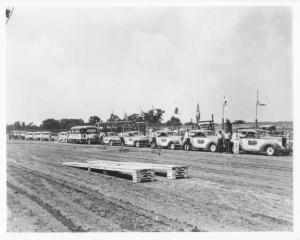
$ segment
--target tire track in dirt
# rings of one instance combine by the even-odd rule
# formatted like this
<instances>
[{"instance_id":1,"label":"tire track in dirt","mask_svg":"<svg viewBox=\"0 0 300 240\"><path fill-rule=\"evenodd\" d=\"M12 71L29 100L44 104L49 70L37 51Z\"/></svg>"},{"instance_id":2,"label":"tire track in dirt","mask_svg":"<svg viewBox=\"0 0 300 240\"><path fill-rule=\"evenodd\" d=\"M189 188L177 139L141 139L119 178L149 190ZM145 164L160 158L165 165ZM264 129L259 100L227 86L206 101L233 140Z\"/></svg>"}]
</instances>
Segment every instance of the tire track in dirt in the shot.
<instances>
[{"instance_id":1,"label":"tire track in dirt","mask_svg":"<svg viewBox=\"0 0 300 240\"><path fill-rule=\"evenodd\" d=\"M28 193L22 189L14 185L9 182L7 182L7 187L8 187L16 191L18 191L18 193L23 195L25 197L36 203L45 210L49 213L57 220L63 224L65 226L72 232L85 232L87 231L83 229L82 230L80 226L76 226L70 219L65 217L60 211L54 208L49 204L42 201L39 197L32 195Z\"/></svg>"},{"instance_id":2,"label":"tire track in dirt","mask_svg":"<svg viewBox=\"0 0 300 240\"><path fill-rule=\"evenodd\" d=\"M33 174L45 179L53 184L57 184L74 191L80 192L85 194L87 198L90 198L107 205L106 208L113 208L116 210L115 213L109 212L112 214L117 214L119 218L120 223L123 227L132 227L129 225L134 225L135 220L139 217L145 218L150 222L150 226L152 231L156 224L158 230L165 226L165 231L175 230L179 230L183 228L191 230L191 229L195 229L195 226L189 224L183 223L177 220L174 221L169 219L166 217L153 212L149 212L146 210L137 206L132 206L129 202L125 202L119 199L112 199L106 200L103 195L98 193L92 192L88 189L83 186L79 186L61 179L55 178L51 176L17 164L8 163L10 167L22 169L22 171L26 171L31 174ZM132 223L126 226L126 222L128 223L129 220ZM197 227L198 231L204 231L204 230ZM87 210L91 211L90 207L86 207ZM153 219L159 217L158 221ZM80 204L85 202L78 201ZM93 208L94 212L98 209ZM137 229L142 231L146 229L144 229ZM134 230L132 229L126 229L129 230Z\"/></svg>"}]
</instances>

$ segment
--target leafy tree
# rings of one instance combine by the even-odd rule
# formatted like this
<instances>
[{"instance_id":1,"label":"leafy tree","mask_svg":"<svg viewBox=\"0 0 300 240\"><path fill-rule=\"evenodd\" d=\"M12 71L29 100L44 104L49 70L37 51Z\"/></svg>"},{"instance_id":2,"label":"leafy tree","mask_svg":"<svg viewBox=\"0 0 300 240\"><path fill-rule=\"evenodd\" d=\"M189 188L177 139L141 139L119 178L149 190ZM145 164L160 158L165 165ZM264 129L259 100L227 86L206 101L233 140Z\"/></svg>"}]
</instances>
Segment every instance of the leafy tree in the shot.
<instances>
[{"instance_id":1,"label":"leafy tree","mask_svg":"<svg viewBox=\"0 0 300 240\"><path fill-rule=\"evenodd\" d=\"M106 121L112 122L119 121L122 119L120 117L112 113L110 116L110 118Z\"/></svg>"},{"instance_id":2,"label":"leafy tree","mask_svg":"<svg viewBox=\"0 0 300 240\"><path fill-rule=\"evenodd\" d=\"M101 119L97 116L91 116L88 121L89 124L91 125L95 125L96 123L101 121Z\"/></svg>"},{"instance_id":3,"label":"leafy tree","mask_svg":"<svg viewBox=\"0 0 300 240\"><path fill-rule=\"evenodd\" d=\"M64 118L59 121L60 130L63 131L69 130L71 127L76 126L84 125L84 121L81 119L70 119Z\"/></svg>"},{"instance_id":4,"label":"leafy tree","mask_svg":"<svg viewBox=\"0 0 300 240\"><path fill-rule=\"evenodd\" d=\"M47 119L43 121L40 127L41 129L48 130L56 130L60 129L60 125L58 120L52 119Z\"/></svg>"},{"instance_id":5,"label":"leafy tree","mask_svg":"<svg viewBox=\"0 0 300 240\"><path fill-rule=\"evenodd\" d=\"M18 121L14 123L14 129L19 130L21 129L21 123Z\"/></svg>"},{"instance_id":6,"label":"leafy tree","mask_svg":"<svg viewBox=\"0 0 300 240\"><path fill-rule=\"evenodd\" d=\"M229 119L226 119L225 128L225 132L226 130L231 133L232 133L232 124Z\"/></svg>"},{"instance_id":7,"label":"leafy tree","mask_svg":"<svg viewBox=\"0 0 300 240\"><path fill-rule=\"evenodd\" d=\"M162 117L165 112L164 110L160 109L152 109L148 111L149 112L144 113L144 117L145 121L151 124L155 124L160 125L162 120Z\"/></svg>"},{"instance_id":8,"label":"leafy tree","mask_svg":"<svg viewBox=\"0 0 300 240\"><path fill-rule=\"evenodd\" d=\"M166 122L166 125L169 126L177 126L182 125L182 124L179 118L177 118L173 116L172 115L171 119Z\"/></svg>"},{"instance_id":9,"label":"leafy tree","mask_svg":"<svg viewBox=\"0 0 300 240\"><path fill-rule=\"evenodd\" d=\"M134 121L135 122L144 121L144 117L140 116L142 115L140 114L135 113L128 116L128 121Z\"/></svg>"},{"instance_id":10,"label":"leafy tree","mask_svg":"<svg viewBox=\"0 0 300 240\"><path fill-rule=\"evenodd\" d=\"M243 120L236 120L232 122L234 123L232 124L243 124L247 122Z\"/></svg>"}]
</instances>

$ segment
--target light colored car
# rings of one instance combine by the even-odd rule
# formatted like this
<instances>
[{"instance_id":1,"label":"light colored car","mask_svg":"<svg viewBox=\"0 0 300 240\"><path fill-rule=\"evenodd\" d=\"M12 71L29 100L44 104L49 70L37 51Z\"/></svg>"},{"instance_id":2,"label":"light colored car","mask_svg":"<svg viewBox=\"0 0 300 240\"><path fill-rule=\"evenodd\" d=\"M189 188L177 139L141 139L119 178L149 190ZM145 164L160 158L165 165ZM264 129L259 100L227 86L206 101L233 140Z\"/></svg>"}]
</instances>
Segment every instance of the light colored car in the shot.
<instances>
[{"instance_id":1,"label":"light colored car","mask_svg":"<svg viewBox=\"0 0 300 240\"><path fill-rule=\"evenodd\" d=\"M45 131L46 132L42 132L41 135L41 139L39 140L44 141L51 141L51 132Z\"/></svg>"},{"instance_id":2,"label":"light colored car","mask_svg":"<svg viewBox=\"0 0 300 240\"><path fill-rule=\"evenodd\" d=\"M59 132L58 135L58 142L68 142L68 132Z\"/></svg>"},{"instance_id":3,"label":"light colored car","mask_svg":"<svg viewBox=\"0 0 300 240\"><path fill-rule=\"evenodd\" d=\"M32 132L27 132L27 134L25 136L25 140L32 141L33 139L33 137L34 133Z\"/></svg>"},{"instance_id":4,"label":"light colored car","mask_svg":"<svg viewBox=\"0 0 300 240\"><path fill-rule=\"evenodd\" d=\"M134 146L138 148L139 147L144 146L148 146L150 138L142 134L144 133L137 131L128 131L130 132L125 132L123 136L124 138L124 144L127 146Z\"/></svg>"},{"instance_id":5,"label":"light colored car","mask_svg":"<svg viewBox=\"0 0 300 240\"><path fill-rule=\"evenodd\" d=\"M112 146L113 145L120 145L121 143L121 141L119 133L113 132L109 132L105 133L105 136L103 136L102 143L104 144L108 144Z\"/></svg>"},{"instance_id":6,"label":"light colored car","mask_svg":"<svg viewBox=\"0 0 300 240\"><path fill-rule=\"evenodd\" d=\"M27 133L26 131L21 131L21 140L25 140L25 137Z\"/></svg>"},{"instance_id":7,"label":"light colored car","mask_svg":"<svg viewBox=\"0 0 300 240\"><path fill-rule=\"evenodd\" d=\"M239 135L240 139L239 141L240 147L240 151L258 153L263 153L272 156L278 153L287 154L291 153L291 149L287 149L287 142L285 137L277 137L271 136L265 131L258 130L252 129L244 129L240 130L239 131Z\"/></svg>"},{"instance_id":8,"label":"light colored car","mask_svg":"<svg viewBox=\"0 0 300 240\"><path fill-rule=\"evenodd\" d=\"M21 132L19 131L11 131L9 134L9 139L20 140L21 138Z\"/></svg>"},{"instance_id":9,"label":"light colored car","mask_svg":"<svg viewBox=\"0 0 300 240\"><path fill-rule=\"evenodd\" d=\"M155 148L160 147L169 148L173 150L177 149L176 148L181 146L180 142L182 138L182 137L175 132L173 131L158 131L154 132L154 137L151 138L150 143L151 148Z\"/></svg>"},{"instance_id":10,"label":"light colored car","mask_svg":"<svg viewBox=\"0 0 300 240\"><path fill-rule=\"evenodd\" d=\"M212 152L216 152L217 148L218 138L215 132L210 130L192 130L191 132L190 130L190 134L189 143L186 139L181 142L181 144L185 150L195 149L204 150L208 150Z\"/></svg>"},{"instance_id":11,"label":"light colored car","mask_svg":"<svg viewBox=\"0 0 300 240\"><path fill-rule=\"evenodd\" d=\"M40 132L34 132L33 136L33 140L36 141L40 141L42 136L42 133Z\"/></svg>"}]
</instances>

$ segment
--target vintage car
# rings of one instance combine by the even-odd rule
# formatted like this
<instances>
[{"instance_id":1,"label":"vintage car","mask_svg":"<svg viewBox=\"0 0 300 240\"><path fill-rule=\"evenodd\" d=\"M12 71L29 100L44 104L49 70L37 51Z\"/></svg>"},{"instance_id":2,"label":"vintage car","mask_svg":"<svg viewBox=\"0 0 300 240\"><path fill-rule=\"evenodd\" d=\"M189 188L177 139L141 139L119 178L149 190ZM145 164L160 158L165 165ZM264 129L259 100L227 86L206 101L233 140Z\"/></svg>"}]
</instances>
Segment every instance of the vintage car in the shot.
<instances>
[{"instance_id":1,"label":"vintage car","mask_svg":"<svg viewBox=\"0 0 300 240\"><path fill-rule=\"evenodd\" d=\"M149 144L149 137L145 136L142 132L136 131L128 131L130 132L125 132L123 135L124 141L124 145L127 146L134 146L138 148L138 147L143 146L148 146Z\"/></svg>"},{"instance_id":2,"label":"vintage car","mask_svg":"<svg viewBox=\"0 0 300 240\"><path fill-rule=\"evenodd\" d=\"M106 135L104 137L103 135L102 142L104 144L108 144L112 146L113 145L119 145L121 144L121 140L119 134L120 133L112 132L108 132L104 134Z\"/></svg>"},{"instance_id":3,"label":"vintage car","mask_svg":"<svg viewBox=\"0 0 300 240\"><path fill-rule=\"evenodd\" d=\"M285 137L279 137L271 136L265 131L252 129L246 129L242 130L239 130L239 137L240 151L248 152L263 153L272 156L278 153L284 154L288 154L292 151L291 150L287 148L287 141Z\"/></svg>"},{"instance_id":4,"label":"vintage car","mask_svg":"<svg viewBox=\"0 0 300 240\"><path fill-rule=\"evenodd\" d=\"M21 131L20 138L21 140L25 140L25 139L27 132L25 131Z\"/></svg>"},{"instance_id":5,"label":"vintage car","mask_svg":"<svg viewBox=\"0 0 300 240\"><path fill-rule=\"evenodd\" d=\"M19 131L11 131L9 134L9 139L20 140L21 138L21 132Z\"/></svg>"},{"instance_id":6,"label":"vintage car","mask_svg":"<svg viewBox=\"0 0 300 240\"><path fill-rule=\"evenodd\" d=\"M40 141L42 137L42 132L34 132L33 136L33 140L36 141Z\"/></svg>"},{"instance_id":7,"label":"vintage car","mask_svg":"<svg viewBox=\"0 0 300 240\"><path fill-rule=\"evenodd\" d=\"M44 141L51 141L51 132L45 131L46 132L42 132L41 135L41 139L39 140Z\"/></svg>"},{"instance_id":8,"label":"vintage car","mask_svg":"<svg viewBox=\"0 0 300 240\"><path fill-rule=\"evenodd\" d=\"M158 131L154 132L154 137L151 138L150 143L151 148L155 148L160 147L169 148L173 150L181 146L180 142L182 138L182 137L175 132L173 131L169 131L165 130L167 131Z\"/></svg>"},{"instance_id":9,"label":"vintage car","mask_svg":"<svg viewBox=\"0 0 300 240\"><path fill-rule=\"evenodd\" d=\"M58 134L56 133L51 133L50 141L56 141L57 143L58 139Z\"/></svg>"},{"instance_id":10,"label":"vintage car","mask_svg":"<svg viewBox=\"0 0 300 240\"><path fill-rule=\"evenodd\" d=\"M86 126L75 126L70 129L70 132L68 136L68 142L73 143L85 143L89 144L98 143L99 141L99 139L97 131L97 127L85 125Z\"/></svg>"},{"instance_id":11,"label":"vintage car","mask_svg":"<svg viewBox=\"0 0 300 240\"><path fill-rule=\"evenodd\" d=\"M59 132L58 135L58 142L68 142L68 132Z\"/></svg>"},{"instance_id":12,"label":"vintage car","mask_svg":"<svg viewBox=\"0 0 300 240\"><path fill-rule=\"evenodd\" d=\"M181 143L181 144L185 150L195 149L204 150L208 150L212 152L216 152L217 148L218 139L216 134L214 131L208 130L192 130L190 133L190 137L188 142L187 139L184 139Z\"/></svg>"},{"instance_id":13,"label":"vintage car","mask_svg":"<svg viewBox=\"0 0 300 240\"><path fill-rule=\"evenodd\" d=\"M25 140L32 141L33 139L33 137L34 133L32 132L27 132L25 136Z\"/></svg>"}]
</instances>

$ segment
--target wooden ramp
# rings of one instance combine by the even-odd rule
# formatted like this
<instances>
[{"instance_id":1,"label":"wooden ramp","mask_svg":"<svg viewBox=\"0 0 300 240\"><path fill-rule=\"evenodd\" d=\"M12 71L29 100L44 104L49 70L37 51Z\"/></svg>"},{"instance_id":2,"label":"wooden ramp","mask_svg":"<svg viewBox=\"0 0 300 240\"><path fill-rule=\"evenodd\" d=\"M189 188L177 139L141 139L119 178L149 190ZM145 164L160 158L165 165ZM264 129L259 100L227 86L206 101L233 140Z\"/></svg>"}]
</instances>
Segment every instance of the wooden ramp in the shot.
<instances>
[{"instance_id":1,"label":"wooden ramp","mask_svg":"<svg viewBox=\"0 0 300 240\"><path fill-rule=\"evenodd\" d=\"M163 171L167 172L167 178L170 179L187 178L188 176L188 167L185 165L175 165L157 164L151 163L131 162L124 162L108 161L98 160L95 160L91 161L87 161L87 163L92 164L110 164L115 166L132 167L141 167L147 169L151 169L154 171Z\"/></svg>"},{"instance_id":2,"label":"wooden ramp","mask_svg":"<svg viewBox=\"0 0 300 240\"><path fill-rule=\"evenodd\" d=\"M95 162L91 163L87 162L84 163L80 162L69 162L61 163L66 166L82 168L87 168L89 172L93 169L95 169L102 170L104 174L108 171L116 172L120 172L132 175L133 182L139 183L141 182L145 182L154 181L154 171L151 169L143 167L145 166L124 165L112 164L113 162L108 161L104 161L102 162Z\"/></svg>"}]
</instances>

